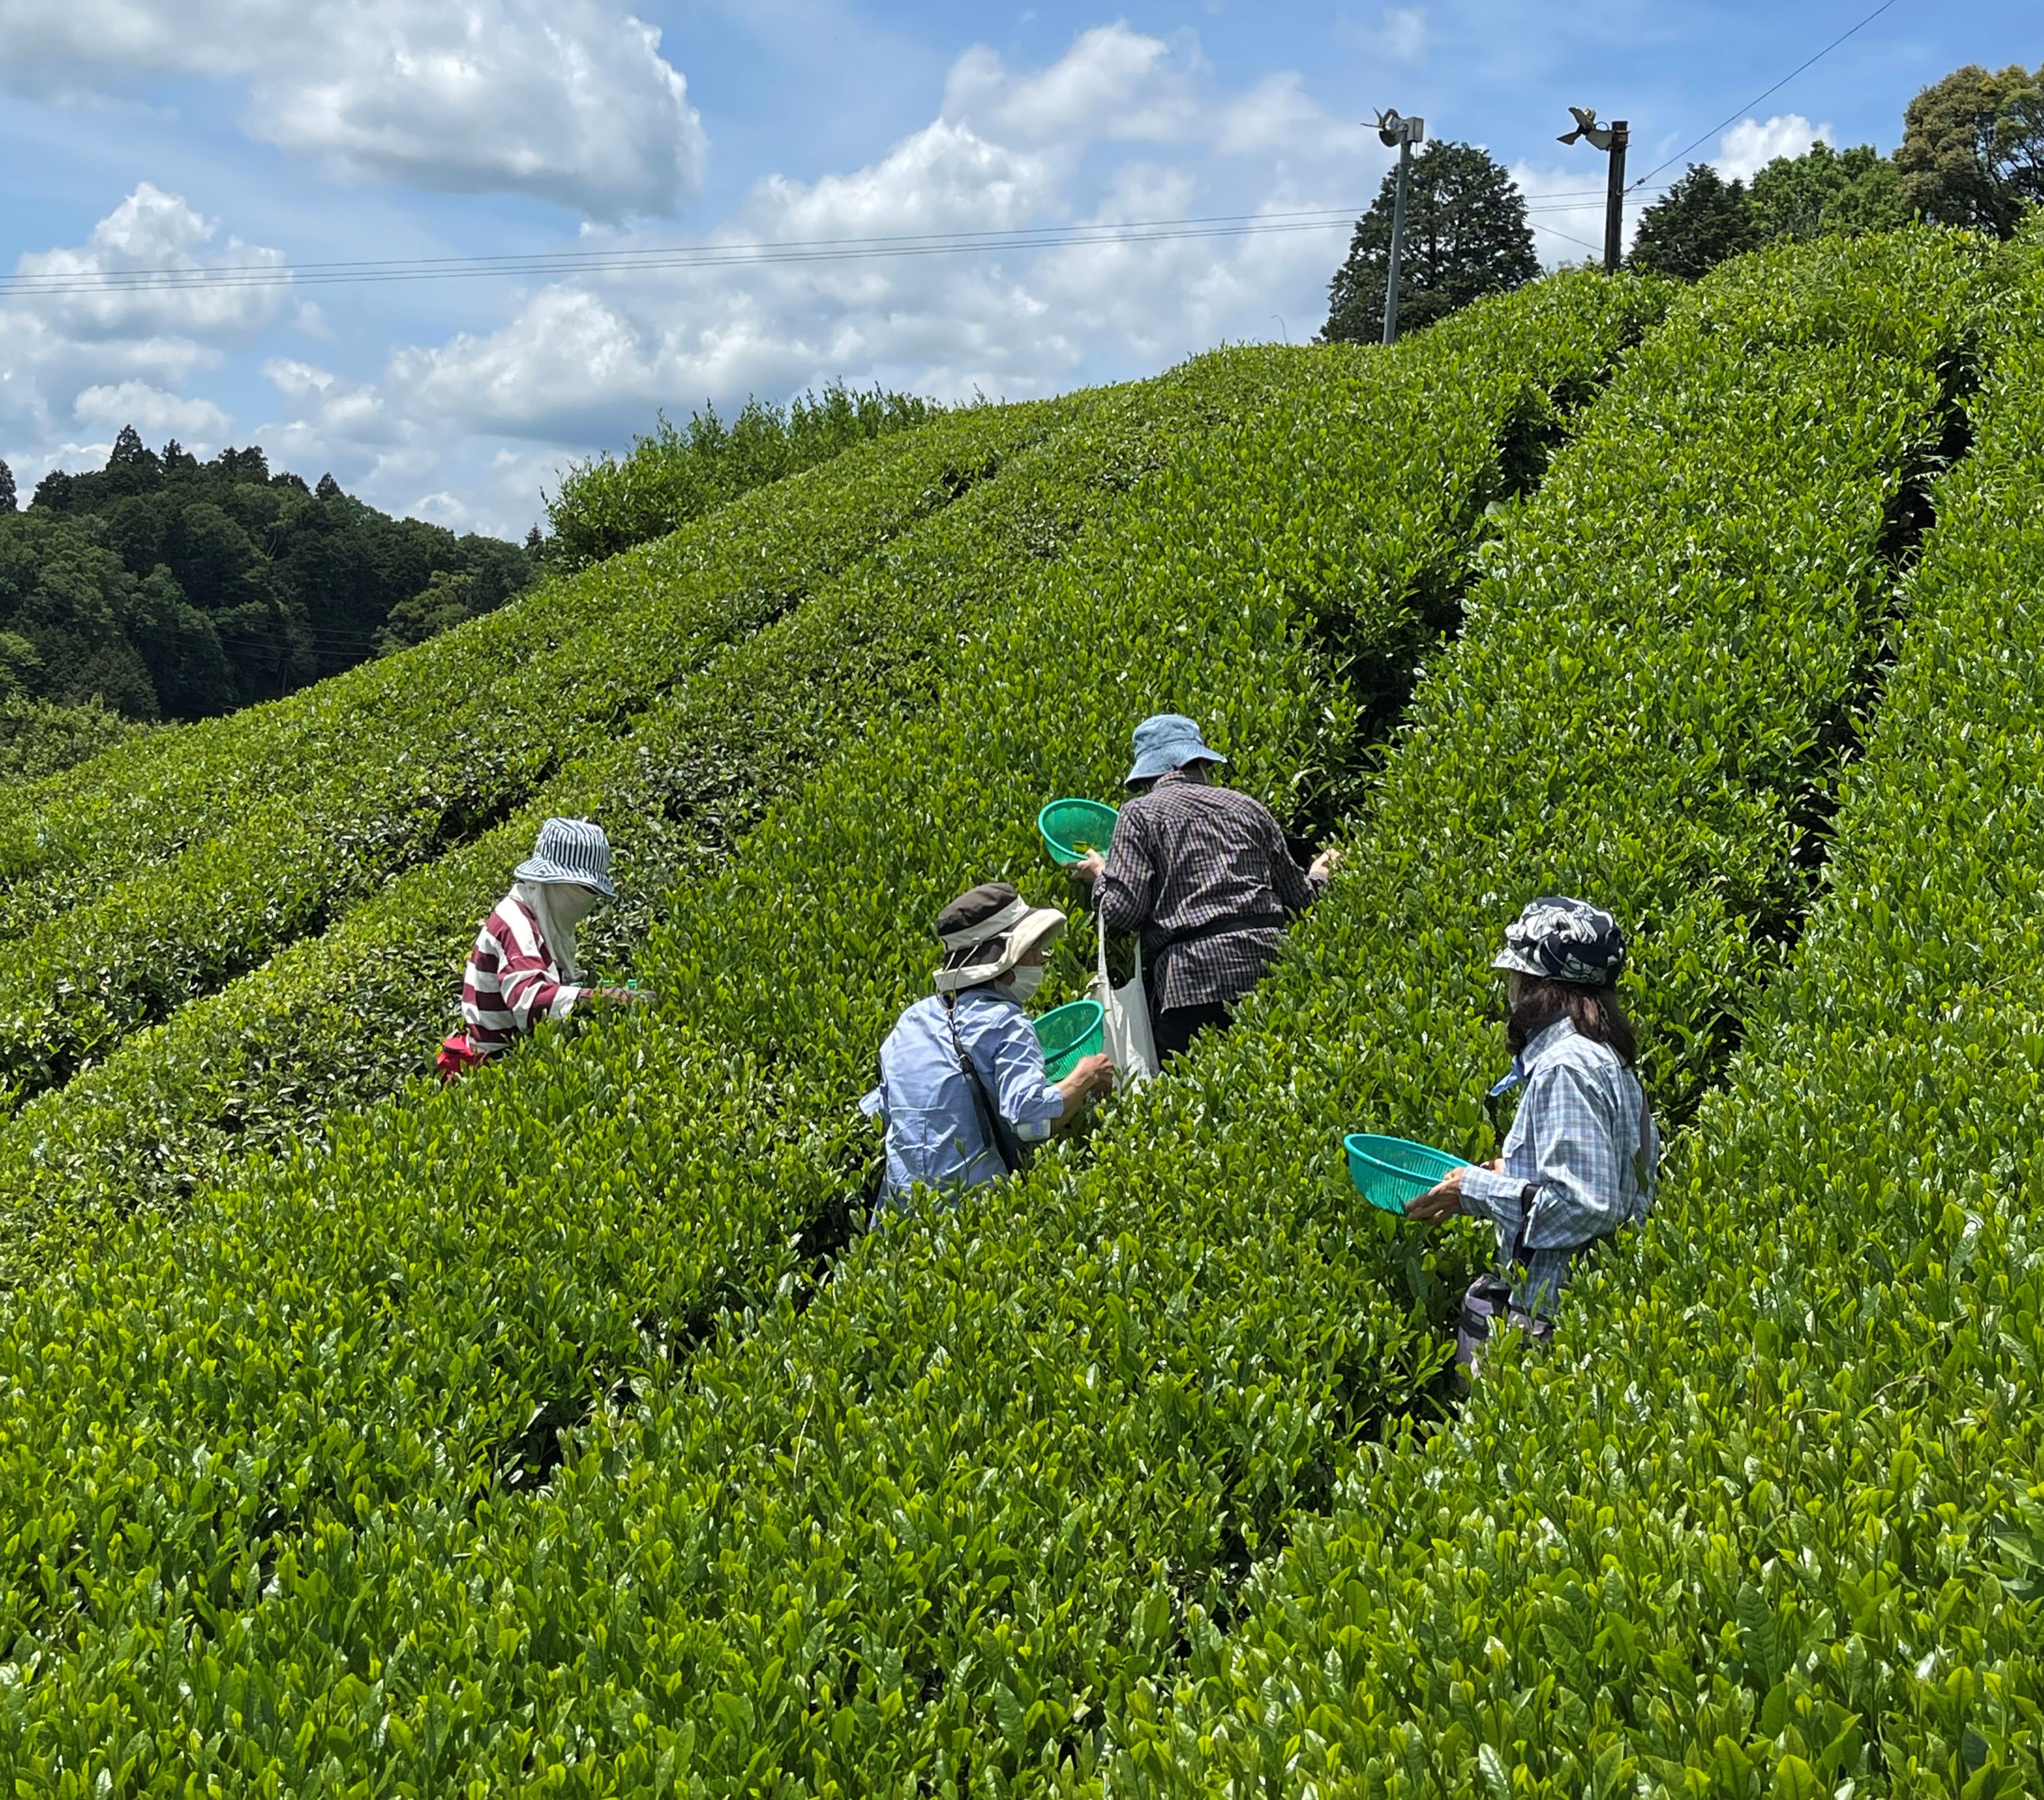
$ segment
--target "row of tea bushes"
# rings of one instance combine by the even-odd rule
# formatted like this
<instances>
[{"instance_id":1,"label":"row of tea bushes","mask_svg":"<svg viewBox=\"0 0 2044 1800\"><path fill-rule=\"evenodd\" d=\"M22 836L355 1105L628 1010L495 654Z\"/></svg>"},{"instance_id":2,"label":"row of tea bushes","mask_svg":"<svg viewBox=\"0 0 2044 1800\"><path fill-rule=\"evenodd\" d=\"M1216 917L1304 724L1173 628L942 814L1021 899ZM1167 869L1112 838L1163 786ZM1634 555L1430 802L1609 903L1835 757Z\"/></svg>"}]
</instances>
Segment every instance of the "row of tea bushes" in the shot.
<instances>
[{"instance_id":1,"label":"row of tea bushes","mask_svg":"<svg viewBox=\"0 0 2044 1800\"><path fill-rule=\"evenodd\" d=\"M620 903L594 915L580 935L585 965L621 981L655 910L675 882L704 878L777 794L849 739L920 701L956 636L960 606L997 608L1164 456L1189 393L1168 382L1058 405L1036 444L1010 454L999 474L820 590L795 612L723 652L640 717L631 737L568 768L502 826L397 881L320 937L301 941L255 972L121 1044L106 1060L0 1125L0 1268L11 1283L66 1256L109 1215L179 1204L239 1158L318 1132L330 1113L383 1099L422 1069L457 1013L459 966L476 929L548 813L597 818L611 835Z\"/></svg>"},{"instance_id":2,"label":"row of tea bushes","mask_svg":"<svg viewBox=\"0 0 2044 1800\"><path fill-rule=\"evenodd\" d=\"M1650 933L1643 1011L1665 1032L1745 1006L1776 958L1754 931L1793 928L1807 893L1795 812L1838 769L1826 728L1860 693L1890 601L1889 531L1944 433L1943 370L1963 378L1984 295L1968 246L1919 237L1785 255L1706 286L1631 355L1533 497L1506 520L1459 644L1423 684L1351 864L1235 1031L1136 1100L1087 1150L1061 1147L1028 1182L867 1239L810 1305L769 1310L674 1384L590 1426L548 1491L483 1529L410 1509L375 1596L298 1588L259 1619L291 1660L398 1641L383 1696L352 1696L326 1715L366 1733L402 1688L413 1780L490 1779L540 1750L599 1790L643 1783L664 1759L713 1789L1055 1790L1100 1779L1123 1712L1176 1664L1182 1638L1227 1614L1248 1563L1327 1502L1343 1460L1424 1394L1444 1353L1431 1318L1402 1291L1400 1244L1343 1192L1338 1130L1364 1123L1489 1147L1479 1094L1504 1058L1489 1011L1488 953L1524 896L1552 881L1608 895ZM926 726L890 753L958 776L893 776L878 757L846 773L911 804L932 839L1047 731L1058 709L1015 685L989 754ZM784 1000L737 951L703 949L762 1054L832 1004L804 955L779 972ZM1191 588L1207 534L1163 530L1143 577L1167 592ZM1724 1054L1696 1033L1655 1074L1664 1098L1692 1102ZM1232 713L1227 748L1284 741L1281 714L1257 721L1220 685L1168 693ZM467 1645L458 1689L413 1649L412 1622L431 1618ZM920 855L866 850L890 886L926 881ZM854 876L822 913L870 932ZM1370 436L1406 441L1382 382ZM803 840L853 858L819 808ZM1423 1096L1399 1061L1436 1059ZM1571 775L1587 767L1609 776L1593 800Z\"/></svg>"},{"instance_id":3,"label":"row of tea bushes","mask_svg":"<svg viewBox=\"0 0 2044 1800\"><path fill-rule=\"evenodd\" d=\"M1868 753L1845 781L1824 898L1732 1072L1678 1148L1657 1215L1588 1281L1550 1357L1497 1358L1454 1429L1366 1460L1335 1509L1257 1575L1235 1632L1199 1631L1187 1675L1138 1708L1114 1786L1118 1793L1997 1796L2044 1791L2044 1252L2031 1215L2044 1133L2044 258L2018 246L1970 455L1943 480Z\"/></svg>"},{"instance_id":4,"label":"row of tea bushes","mask_svg":"<svg viewBox=\"0 0 2044 1800\"><path fill-rule=\"evenodd\" d=\"M146 867L31 931L10 946L14 976L0 1011L0 1096L17 1102L67 1078L141 1026L158 1021L327 925L402 872L519 809L561 765L611 740L646 706L728 645L801 602L816 586L987 474L1042 432L1050 415L1040 407L973 409L840 459L809 477L751 497L662 546L578 581L610 591L612 605L567 643L467 693L423 680L381 733L363 733L305 781L264 800L244 796L240 815L171 859Z\"/></svg>"},{"instance_id":5,"label":"row of tea bushes","mask_svg":"<svg viewBox=\"0 0 2044 1800\"><path fill-rule=\"evenodd\" d=\"M108 1232L64 1275L14 1294L0 1352L10 1403L0 1445L0 1639L48 1648L117 1619L180 1646L191 1617L257 1599L275 1557L367 1530L416 1503L460 1518L545 1469L563 1403L573 1418L630 1363L688 1352L727 1307L761 1302L805 1272L804 1234L827 1218L836 1169L811 1155L814 1119L833 1100L805 1070L736 1053L657 948L639 966L673 1004L670 1023L635 1015L577 1032L552 1032L448 1092L420 1094L339 1124L332 1146L195 1199L181 1222ZM1071 403L1070 428L890 549L859 579L732 656L731 681L702 694L706 727L720 706L759 708L761 754L798 758L776 735L888 738L938 701L946 667L1027 639L1070 592L1052 553L1117 541L1122 518L1213 419L1268 407L1270 390L1324 391L1324 370L1367 367L1366 355L1241 353L1208 359L1168 379ZM713 904L725 884L698 872L675 896L686 909ZM731 735L686 746L713 758Z\"/></svg>"},{"instance_id":6,"label":"row of tea bushes","mask_svg":"<svg viewBox=\"0 0 2044 1800\"><path fill-rule=\"evenodd\" d=\"M671 544L644 549L586 578L544 581L504 609L395 658L382 658L278 702L150 736L19 791L0 793L0 933L13 936L143 867L202 842L239 823L248 809L284 796L318 789L344 766L380 770L409 749L421 795L429 795L436 770L459 785L461 764L448 762L451 724L532 660L577 643L623 609L708 574L740 590L758 580L789 547L772 535L782 524L802 525L803 496L836 489L843 501L830 520L846 535L835 547L819 543L813 551L840 568L901 527L904 497L910 516L943 504L974 474L970 447L982 419L962 439L966 458L899 464L900 447L859 455L844 469L805 478L693 524ZM889 470L919 465L923 484L905 497L889 492ZM632 671L593 663L582 671L597 681L634 678ZM1030 409L1012 408L997 430L1025 426Z\"/></svg>"},{"instance_id":7,"label":"row of tea bushes","mask_svg":"<svg viewBox=\"0 0 2044 1800\"><path fill-rule=\"evenodd\" d=\"M672 1023L636 1019L582 1038L580 1057L635 1069L635 1086L591 1105L577 1059L540 1046L450 1109L479 1143L421 1171L377 1165L401 1132L373 1119L341 1142L327 1171L285 1171L262 1203L335 1215L305 1264L348 1299L319 1307L294 1282L292 1341L344 1346L280 1384L302 1397L277 1405L282 1313L252 1324L246 1294L275 1278L260 1265L206 1295L220 1348L184 1311L225 1242L275 1242L252 1197L199 1210L174 1241L175 1272L132 1275L133 1305L179 1312L183 1350L141 1383L114 1372L139 1353L110 1332L40 1388L91 1395L80 1414L22 1430L1 1532L67 1519L61 1580L11 1587L21 1682L0 1715L17 1767L106 1771L117 1793L190 1776L302 1787L363 1774L444 1791L464 1780L613 1783L618 1733L646 1740L640 1779L666 1785L691 1765L770 1775L790 1740L743 1691L791 1626L760 1583L794 1545L899 1515L898 1470L875 1461L869 1483L842 1460L859 1395L882 1407L939 1398L947 1359L925 1349L910 1370L889 1347L929 1330L919 1285L932 1252L918 1227L869 1241L822 1290L754 1288L753 1311L709 1320L663 1307L631 1354L630 1394L533 1503L479 1477L519 1380L548 1424L577 1415L615 1364L574 1350L619 1310L617 1258L682 1260L767 1192L833 1193L866 1146L848 1107L891 1013L928 978L922 919L970 878L1041 869L1029 823L1044 793L1108 787L1133 721L1157 704L1196 710L1236 752L1238 774L1283 804L1293 774L1347 759L1350 716L1308 624L1331 612L1403 608L1407 575L1477 532L1527 390L1589 379L1662 301L1661 290L1581 278L1546 285L1399 352L1237 353L1203 367L1213 409L1105 532L1084 541L1024 607L964 609L947 679L930 704L851 748L761 824L727 871L676 911L641 958ZM880 1618L836 1710L806 1726L879 1774L929 1719L930 1670L905 1620L990 1598L944 1595L945 1560L911 1522L860 1564ZM701 1433L675 1476L688 1490L839 1496L784 1542L774 1518L751 1541L759 1565L700 1535L727 1513L720 1499L676 1538L636 1440L681 1419ZM468 1234L529 1211L559 1235L489 1281L480 1314L458 1299ZM726 1059L760 1083L701 1138L676 1122ZM341 1254L367 1239L459 1257L447 1294L423 1253L384 1280ZM765 1603L729 1640L687 1603L719 1575ZM953 1728L1004 1683L966 1662L936 1682ZM945 1267L1021 1269L1021 1242L962 1230ZM959 1314L951 1353L967 1370L978 1334L1022 1353L1002 1319ZM644 1567L617 1571L613 1506L644 1520ZM680 1387L666 1359L711 1328L720 1345ZM1023 1384L1048 1410L1067 1382L1062 1345L1040 1390ZM1009 1580L1036 1592L1028 1556L993 1542ZM33 1344L79 1341L53 1318L24 1332ZM803 1618L800 1633L839 1657L828 1621ZM976 1444L983 1414L959 1408L956 1449ZM198 1441L207 1448L206 1492L182 1476ZM96 1265L75 1278L80 1311L107 1277ZM1066 1492L1062 1529L1082 1536L1088 1510ZM736 1454L713 1475L697 1460L716 1440ZM650 1641L648 1607L683 1610ZM175 1372L217 1367L209 1391ZM1025 1490L1040 1500L1058 1457Z\"/></svg>"}]
</instances>

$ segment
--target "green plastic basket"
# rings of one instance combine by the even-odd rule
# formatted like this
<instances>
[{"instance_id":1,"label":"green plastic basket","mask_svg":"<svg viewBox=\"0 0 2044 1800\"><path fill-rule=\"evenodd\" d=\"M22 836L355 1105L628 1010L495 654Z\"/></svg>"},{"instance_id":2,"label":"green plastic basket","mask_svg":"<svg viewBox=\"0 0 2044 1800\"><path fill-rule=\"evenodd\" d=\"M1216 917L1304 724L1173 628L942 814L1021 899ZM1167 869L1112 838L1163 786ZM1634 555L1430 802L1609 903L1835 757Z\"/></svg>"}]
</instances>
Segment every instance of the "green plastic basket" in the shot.
<instances>
[{"instance_id":1,"label":"green plastic basket","mask_svg":"<svg viewBox=\"0 0 2044 1800\"><path fill-rule=\"evenodd\" d=\"M1088 998L1060 1006L1034 1020L1035 1030L1045 1053L1047 1079L1061 1081L1082 1057L1100 1052L1104 1046L1105 1011L1100 1002Z\"/></svg>"},{"instance_id":2,"label":"green plastic basket","mask_svg":"<svg viewBox=\"0 0 2044 1800\"><path fill-rule=\"evenodd\" d=\"M1055 800L1040 810L1037 823L1047 850L1055 862L1066 865L1078 863L1093 850L1106 853L1119 814L1115 808L1089 800L1072 798Z\"/></svg>"},{"instance_id":3,"label":"green plastic basket","mask_svg":"<svg viewBox=\"0 0 2044 1800\"><path fill-rule=\"evenodd\" d=\"M1350 1178L1356 1189L1373 1206L1402 1216L1408 1202L1433 1188L1454 1169L1469 1166L1466 1160L1432 1147L1394 1137L1357 1134L1344 1138Z\"/></svg>"}]
</instances>

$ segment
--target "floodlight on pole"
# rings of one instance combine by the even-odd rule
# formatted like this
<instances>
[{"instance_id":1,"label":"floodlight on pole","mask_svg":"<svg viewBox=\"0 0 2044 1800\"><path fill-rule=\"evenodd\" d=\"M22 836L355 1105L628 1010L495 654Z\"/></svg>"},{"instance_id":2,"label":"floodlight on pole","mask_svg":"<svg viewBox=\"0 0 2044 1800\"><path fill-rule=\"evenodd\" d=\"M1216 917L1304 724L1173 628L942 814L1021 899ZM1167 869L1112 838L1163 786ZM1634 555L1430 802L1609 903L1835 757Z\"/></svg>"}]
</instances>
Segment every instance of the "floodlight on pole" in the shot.
<instances>
[{"instance_id":1,"label":"floodlight on pole","mask_svg":"<svg viewBox=\"0 0 2044 1800\"><path fill-rule=\"evenodd\" d=\"M1629 141L1629 125L1626 120L1612 121L1608 126L1598 126L1595 109L1571 106L1568 109L1575 121L1574 128L1558 136L1558 141L1567 145L1586 139L1593 148L1609 153L1604 264L1607 273L1616 273L1621 257L1626 152Z\"/></svg>"},{"instance_id":2,"label":"floodlight on pole","mask_svg":"<svg viewBox=\"0 0 2044 1800\"><path fill-rule=\"evenodd\" d=\"M1397 146L1400 153L1384 311L1382 343L1388 346L1395 342L1404 226L1412 145L1424 140L1424 121L1418 117L1402 117L1393 108L1379 111L1374 123L1381 140L1386 147Z\"/></svg>"}]
</instances>

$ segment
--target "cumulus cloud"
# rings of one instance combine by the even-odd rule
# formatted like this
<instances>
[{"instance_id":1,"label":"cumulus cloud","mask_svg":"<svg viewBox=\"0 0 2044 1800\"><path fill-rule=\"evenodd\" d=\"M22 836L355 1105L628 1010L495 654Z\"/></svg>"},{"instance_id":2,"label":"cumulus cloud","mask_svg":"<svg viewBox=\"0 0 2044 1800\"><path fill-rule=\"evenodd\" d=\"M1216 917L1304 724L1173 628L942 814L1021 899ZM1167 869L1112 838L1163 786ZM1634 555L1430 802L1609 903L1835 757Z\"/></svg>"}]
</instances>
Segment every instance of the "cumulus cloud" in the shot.
<instances>
[{"instance_id":1,"label":"cumulus cloud","mask_svg":"<svg viewBox=\"0 0 2044 1800\"><path fill-rule=\"evenodd\" d=\"M1349 214L1324 230L1244 236L1007 245L986 253L816 258L823 240L1043 228L1347 206L1374 189L1390 156L1370 131L1320 106L1296 73L1230 87L1204 63L1195 40L1113 25L1083 33L1043 66L1015 66L981 48L957 59L934 116L863 164L805 178L763 176L708 240L725 254L720 267L587 271L505 297L487 323L392 348L378 367L350 367L342 339L314 345L305 337L298 295L282 290L271 313L261 357L259 398L236 395L237 431L264 445L275 466L335 474L375 504L517 536L539 512L539 493L575 457L626 445L661 407L678 418L705 402L790 395L839 376L962 400L975 391L1013 399L1153 370L1220 341L1310 338L1324 317L1327 280L1347 245ZM104 389L87 409L114 409L125 384L146 384L167 408L189 402L189 374L224 347L246 344L251 321L228 311L207 328L165 314L156 333L102 334L102 362L67 386L45 369L52 438L75 429L82 389ZM230 242L209 221L182 219L150 242L148 255L219 257ZM642 251L661 242L642 225L586 228L577 249ZM182 355L147 367L133 360L152 340Z\"/></svg>"},{"instance_id":2,"label":"cumulus cloud","mask_svg":"<svg viewBox=\"0 0 2044 1800\"><path fill-rule=\"evenodd\" d=\"M449 192L525 192L601 219L670 213L699 178L705 140L682 74L661 56L659 29L594 0L214 0L198 8L158 0L0 0L0 40L7 44L5 79L39 92L94 84L125 71L198 75L244 85L247 129L259 138L322 159L339 174Z\"/></svg>"},{"instance_id":3,"label":"cumulus cloud","mask_svg":"<svg viewBox=\"0 0 2044 1800\"><path fill-rule=\"evenodd\" d=\"M59 464L78 467L103 459L106 442L78 440L74 426L106 435L129 422L148 436L178 436L194 447L214 448L225 441L233 420L216 401L177 391L256 337L294 302L278 250L242 241L174 195L144 182L95 225L83 244L21 255L9 288L0 294L0 428L11 445L17 476ZM225 271L248 273L261 285L203 280Z\"/></svg>"},{"instance_id":4,"label":"cumulus cloud","mask_svg":"<svg viewBox=\"0 0 2044 1800\"><path fill-rule=\"evenodd\" d=\"M1763 122L1746 118L1725 132L1713 164L1726 179L1750 180L1759 169L1778 156L1800 156L1819 138L1835 141L1830 124L1815 125L1800 114L1773 116Z\"/></svg>"},{"instance_id":5,"label":"cumulus cloud","mask_svg":"<svg viewBox=\"0 0 2044 1800\"><path fill-rule=\"evenodd\" d=\"M244 335L270 322L289 296L281 250L244 244L235 236L218 243L220 223L207 220L182 199L145 181L95 225L84 245L25 254L18 259L12 301L74 334L132 337L142 332L165 332L204 337ZM246 275L240 285L218 281L222 270Z\"/></svg>"},{"instance_id":6,"label":"cumulus cloud","mask_svg":"<svg viewBox=\"0 0 2044 1800\"><path fill-rule=\"evenodd\" d=\"M178 437L197 453L207 453L225 442L233 423L230 416L208 399L183 397L140 381L130 380L115 384L97 384L79 391L73 404L74 416L80 424L117 431L121 425L132 424L146 438Z\"/></svg>"},{"instance_id":7,"label":"cumulus cloud","mask_svg":"<svg viewBox=\"0 0 2044 1800\"><path fill-rule=\"evenodd\" d=\"M1579 163L1544 168L1523 161L1513 164L1509 172L1527 201L1536 253L1545 267L1552 267L1602 258L1605 224L1604 158L1584 156ZM1637 228L1640 205L1631 202L1625 209L1623 248L1628 249Z\"/></svg>"}]
</instances>

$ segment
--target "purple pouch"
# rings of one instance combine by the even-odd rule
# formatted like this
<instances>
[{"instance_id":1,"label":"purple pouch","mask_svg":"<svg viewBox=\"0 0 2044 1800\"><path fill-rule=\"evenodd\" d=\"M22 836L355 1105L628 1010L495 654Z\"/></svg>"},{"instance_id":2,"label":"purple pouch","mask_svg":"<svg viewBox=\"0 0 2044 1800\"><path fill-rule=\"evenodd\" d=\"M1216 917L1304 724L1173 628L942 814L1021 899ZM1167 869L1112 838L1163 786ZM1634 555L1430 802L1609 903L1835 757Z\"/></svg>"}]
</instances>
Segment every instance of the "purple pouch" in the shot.
<instances>
[{"instance_id":1,"label":"purple pouch","mask_svg":"<svg viewBox=\"0 0 2044 1800\"><path fill-rule=\"evenodd\" d=\"M1479 1354L1498 1322L1504 1319L1510 1308L1511 1284L1496 1273L1485 1273L1470 1283L1463 1296L1457 1336L1455 1361L1466 1380L1475 1373Z\"/></svg>"},{"instance_id":2,"label":"purple pouch","mask_svg":"<svg viewBox=\"0 0 2044 1800\"><path fill-rule=\"evenodd\" d=\"M1543 1347L1551 1340L1554 1326L1550 1319L1531 1314L1511 1304L1512 1284L1498 1274L1489 1273L1477 1278L1465 1290L1458 1331L1455 1361L1466 1382L1476 1374L1482 1346L1488 1341L1500 1322L1527 1334L1535 1345Z\"/></svg>"}]
</instances>

